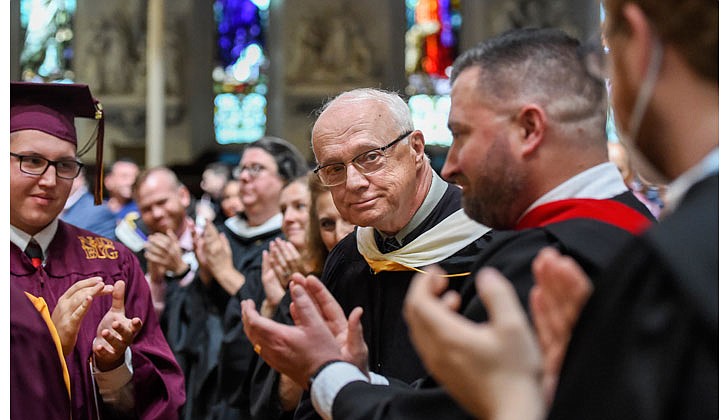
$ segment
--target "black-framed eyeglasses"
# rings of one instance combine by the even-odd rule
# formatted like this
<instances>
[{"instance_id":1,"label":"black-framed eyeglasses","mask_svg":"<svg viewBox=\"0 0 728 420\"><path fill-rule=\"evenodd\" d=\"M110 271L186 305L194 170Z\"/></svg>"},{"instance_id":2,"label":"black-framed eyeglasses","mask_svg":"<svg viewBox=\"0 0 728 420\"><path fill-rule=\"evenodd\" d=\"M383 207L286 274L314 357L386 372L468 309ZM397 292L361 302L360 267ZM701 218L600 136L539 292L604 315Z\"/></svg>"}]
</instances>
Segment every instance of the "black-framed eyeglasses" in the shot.
<instances>
[{"instance_id":1,"label":"black-framed eyeglasses","mask_svg":"<svg viewBox=\"0 0 728 420\"><path fill-rule=\"evenodd\" d=\"M346 183L347 165L352 164L361 174L366 175L371 174L383 168L387 161L387 156L385 152L400 141L408 137L414 131L410 130L402 134L386 145L366 151L356 156L347 163L339 162L316 167L313 172L317 174L324 186L331 187Z\"/></svg>"},{"instance_id":2,"label":"black-framed eyeglasses","mask_svg":"<svg viewBox=\"0 0 728 420\"><path fill-rule=\"evenodd\" d=\"M18 158L21 172L32 175L40 176L46 172L49 166L54 166L56 171L56 176L63 179L73 179L77 177L84 166L84 164L75 160L69 160L71 159L56 161L50 160L39 156L29 155L22 155L10 152L10 156Z\"/></svg>"},{"instance_id":3,"label":"black-framed eyeglasses","mask_svg":"<svg viewBox=\"0 0 728 420\"><path fill-rule=\"evenodd\" d=\"M268 169L264 166L259 164L253 163L253 164L241 166L238 166L234 168L232 173L235 178L239 178L244 172L248 172L249 176L253 178L257 178L263 171Z\"/></svg>"}]
</instances>

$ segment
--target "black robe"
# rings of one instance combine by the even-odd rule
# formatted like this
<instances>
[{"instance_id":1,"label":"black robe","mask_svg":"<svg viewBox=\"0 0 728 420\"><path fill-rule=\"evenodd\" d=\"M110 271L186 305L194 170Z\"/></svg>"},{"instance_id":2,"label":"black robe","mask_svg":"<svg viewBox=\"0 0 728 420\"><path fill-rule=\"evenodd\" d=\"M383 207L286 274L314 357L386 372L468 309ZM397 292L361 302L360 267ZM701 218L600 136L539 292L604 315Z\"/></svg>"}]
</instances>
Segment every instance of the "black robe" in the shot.
<instances>
[{"instance_id":1,"label":"black robe","mask_svg":"<svg viewBox=\"0 0 728 420\"><path fill-rule=\"evenodd\" d=\"M543 247L550 246L575 259L591 277L606 267L609 261L633 236L630 232L619 227L593 219L575 218L540 227L517 231L502 231L493 233L493 239L473 268L474 275L480 267L490 266L499 270L513 283L524 308L528 308L528 294L534 283L531 268L532 261ZM390 386L373 385L359 381L350 383L341 389L334 402L332 410L335 419L472 419L431 377L426 376L412 387L397 383ZM487 314L475 290L474 278L472 275L462 289L464 316L478 323L487 320ZM646 207L635 198L633 194L626 192L614 198L639 212L645 218L654 220Z\"/></svg>"},{"instance_id":2,"label":"black robe","mask_svg":"<svg viewBox=\"0 0 728 420\"><path fill-rule=\"evenodd\" d=\"M415 271L383 271L375 275L357 248L356 234L352 233L343 239L331 252L327 259L321 279L348 315L357 305L365 309L361 320L365 339L369 352L369 366L372 371L408 382L424 376L425 370L410 340L406 324L402 314L402 304ZM281 411L277 396L278 376L261 359L257 365L252 385L251 406L255 420L285 418L288 414ZM404 238L404 246L461 208L461 190L453 185L448 185L446 192L423 222ZM485 234L438 264L450 274L467 272L488 244L491 235ZM296 413L295 418L318 417L310 403L306 393ZM276 320L292 324L288 310L290 298L287 294L279 308ZM450 289L459 290L465 281L464 277L452 277L450 284Z\"/></svg>"},{"instance_id":3,"label":"black robe","mask_svg":"<svg viewBox=\"0 0 728 420\"><path fill-rule=\"evenodd\" d=\"M575 329L565 360L550 417L554 419L718 419L718 175L713 175L692 187L677 210L660 224L632 242L602 276Z\"/></svg>"},{"instance_id":4,"label":"black robe","mask_svg":"<svg viewBox=\"0 0 728 420\"><path fill-rule=\"evenodd\" d=\"M246 284L232 297L214 279L209 286L205 286L197 275L187 287L180 287L178 282L169 282L168 286L164 316L168 323L166 337L185 375L186 380L187 400L183 408L183 419L237 419L247 411L247 400L239 397L248 390L243 378L249 376L248 369L254 354L243 333L240 311L240 300L251 297L259 304L265 296L260 279L262 251L268 248L269 242L282 235L279 228L251 238L240 237L224 225L221 229L231 245L234 267L246 277ZM237 314L232 310L237 306Z\"/></svg>"}]
</instances>

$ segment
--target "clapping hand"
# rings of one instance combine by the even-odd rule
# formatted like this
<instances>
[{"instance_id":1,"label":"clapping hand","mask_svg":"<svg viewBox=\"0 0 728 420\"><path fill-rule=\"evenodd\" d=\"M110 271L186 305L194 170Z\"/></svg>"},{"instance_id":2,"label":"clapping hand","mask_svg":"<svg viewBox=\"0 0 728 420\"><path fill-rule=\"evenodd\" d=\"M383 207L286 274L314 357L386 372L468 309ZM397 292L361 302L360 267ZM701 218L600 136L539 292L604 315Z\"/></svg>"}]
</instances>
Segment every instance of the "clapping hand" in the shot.
<instances>
[{"instance_id":1,"label":"clapping hand","mask_svg":"<svg viewBox=\"0 0 728 420\"><path fill-rule=\"evenodd\" d=\"M72 351L75 345L82 320L90 307L94 297L106 295L112 293L113 286L109 285L105 285L101 277L93 277L75 283L60 297L51 317L60 339L64 356L68 356Z\"/></svg>"},{"instance_id":2,"label":"clapping hand","mask_svg":"<svg viewBox=\"0 0 728 420\"><path fill-rule=\"evenodd\" d=\"M300 274L293 274L291 286L292 305L290 310L296 325L292 326L278 323L262 316L258 313L252 300L246 300L241 303L242 317L246 334L259 354L271 367L288 376L304 389L308 388L308 379L325 363L331 360L343 360L354 364L360 368L363 372L367 372L367 354L360 321L362 313L361 307L353 310L347 321L342 309L322 284L313 276L304 277Z\"/></svg>"},{"instance_id":3,"label":"clapping hand","mask_svg":"<svg viewBox=\"0 0 728 420\"><path fill-rule=\"evenodd\" d=\"M97 368L101 371L107 371L116 368L123 363L125 350L132 344L135 337L142 327L142 320L137 317L130 319L125 316L125 282L121 280L115 282L112 293L112 306L99 323L97 329L97 334L93 342L93 351Z\"/></svg>"},{"instance_id":4,"label":"clapping hand","mask_svg":"<svg viewBox=\"0 0 728 420\"><path fill-rule=\"evenodd\" d=\"M291 275L296 272L306 274L303 266L302 259L300 254L293 244L280 238L277 238L269 243L269 250L262 252L262 267L261 278L266 297L261 307L261 314L270 318L287 290Z\"/></svg>"}]
</instances>

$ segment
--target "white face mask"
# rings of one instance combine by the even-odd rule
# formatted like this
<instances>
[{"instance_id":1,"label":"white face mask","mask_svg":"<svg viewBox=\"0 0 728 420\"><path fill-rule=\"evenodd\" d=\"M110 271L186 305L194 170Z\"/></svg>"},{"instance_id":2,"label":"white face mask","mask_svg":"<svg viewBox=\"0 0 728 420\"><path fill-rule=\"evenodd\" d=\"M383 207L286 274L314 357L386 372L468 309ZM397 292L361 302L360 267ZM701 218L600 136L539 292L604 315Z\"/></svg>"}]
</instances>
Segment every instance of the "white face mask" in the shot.
<instances>
[{"instance_id":1,"label":"white face mask","mask_svg":"<svg viewBox=\"0 0 728 420\"><path fill-rule=\"evenodd\" d=\"M640 87L636 101L630 117L628 131L625 136L622 128L618 126L621 136L629 144L635 144L635 140L640 128L649 101L652 97L662 63L663 53L663 47L661 42L657 38L652 49L645 79Z\"/></svg>"}]
</instances>

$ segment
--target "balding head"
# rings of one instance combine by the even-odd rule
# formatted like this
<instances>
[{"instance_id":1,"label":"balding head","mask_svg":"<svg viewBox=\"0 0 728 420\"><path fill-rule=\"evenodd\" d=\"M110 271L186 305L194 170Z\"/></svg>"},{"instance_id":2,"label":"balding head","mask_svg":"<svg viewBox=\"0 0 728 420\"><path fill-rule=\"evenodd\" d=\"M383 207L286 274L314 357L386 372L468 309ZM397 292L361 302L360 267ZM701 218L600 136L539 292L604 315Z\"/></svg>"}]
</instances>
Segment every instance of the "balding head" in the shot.
<instances>
[{"instance_id":1,"label":"balding head","mask_svg":"<svg viewBox=\"0 0 728 420\"><path fill-rule=\"evenodd\" d=\"M166 167L156 167L144 171L138 178L134 186L134 196L140 211L143 222L149 229L151 233L158 232L166 233L170 230L179 237L185 230L186 209L190 204L190 195L188 190L179 180L175 173Z\"/></svg>"}]
</instances>

